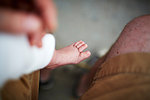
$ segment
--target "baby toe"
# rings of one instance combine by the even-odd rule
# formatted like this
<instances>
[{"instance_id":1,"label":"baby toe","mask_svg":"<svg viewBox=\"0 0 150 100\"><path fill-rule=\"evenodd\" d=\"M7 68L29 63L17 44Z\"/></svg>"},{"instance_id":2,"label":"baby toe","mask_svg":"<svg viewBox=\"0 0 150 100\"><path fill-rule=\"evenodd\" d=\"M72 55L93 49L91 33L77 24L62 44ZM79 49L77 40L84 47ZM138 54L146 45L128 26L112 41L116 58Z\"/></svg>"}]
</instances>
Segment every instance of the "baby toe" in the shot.
<instances>
[{"instance_id":1,"label":"baby toe","mask_svg":"<svg viewBox=\"0 0 150 100\"><path fill-rule=\"evenodd\" d=\"M76 46L82 42L82 40L81 40L77 42L73 45Z\"/></svg>"},{"instance_id":2,"label":"baby toe","mask_svg":"<svg viewBox=\"0 0 150 100\"><path fill-rule=\"evenodd\" d=\"M87 48L89 46L87 44L83 44L83 45L79 47L79 52L81 52Z\"/></svg>"},{"instance_id":3,"label":"baby toe","mask_svg":"<svg viewBox=\"0 0 150 100\"><path fill-rule=\"evenodd\" d=\"M86 44L82 41L75 47L79 48L83 45Z\"/></svg>"},{"instance_id":4,"label":"baby toe","mask_svg":"<svg viewBox=\"0 0 150 100\"><path fill-rule=\"evenodd\" d=\"M91 54L90 51L85 51L87 52L83 52L80 54L79 61L80 62L88 58L88 56L89 58Z\"/></svg>"},{"instance_id":5,"label":"baby toe","mask_svg":"<svg viewBox=\"0 0 150 100\"><path fill-rule=\"evenodd\" d=\"M88 58L91 54L91 52L89 51L84 52L82 53L85 58Z\"/></svg>"}]
</instances>

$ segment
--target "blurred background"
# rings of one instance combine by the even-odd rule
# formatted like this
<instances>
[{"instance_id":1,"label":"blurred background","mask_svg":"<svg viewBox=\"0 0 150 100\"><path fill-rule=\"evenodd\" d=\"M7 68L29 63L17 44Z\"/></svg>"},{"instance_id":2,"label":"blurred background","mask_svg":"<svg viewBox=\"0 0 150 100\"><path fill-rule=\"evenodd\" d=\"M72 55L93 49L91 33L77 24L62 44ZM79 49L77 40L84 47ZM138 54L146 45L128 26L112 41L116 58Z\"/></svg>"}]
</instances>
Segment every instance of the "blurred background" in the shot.
<instances>
[{"instance_id":1,"label":"blurred background","mask_svg":"<svg viewBox=\"0 0 150 100\"><path fill-rule=\"evenodd\" d=\"M63 66L59 68L55 69L51 72L51 78L52 82L46 87L40 86L40 91L39 100L75 100L79 97L76 96L76 89L79 81L82 75L88 72L98 57L99 57L106 52L115 41L126 24L135 17L150 13L150 0L53 0L56 4L58 12L59 27L58 28L54 35L56 39L56 48L59 49L79 40L81 40L85 41L88 45L88 50L92 51L92 55L89 59L78 65L73 65Z\"/></svg>"}]
</instances>

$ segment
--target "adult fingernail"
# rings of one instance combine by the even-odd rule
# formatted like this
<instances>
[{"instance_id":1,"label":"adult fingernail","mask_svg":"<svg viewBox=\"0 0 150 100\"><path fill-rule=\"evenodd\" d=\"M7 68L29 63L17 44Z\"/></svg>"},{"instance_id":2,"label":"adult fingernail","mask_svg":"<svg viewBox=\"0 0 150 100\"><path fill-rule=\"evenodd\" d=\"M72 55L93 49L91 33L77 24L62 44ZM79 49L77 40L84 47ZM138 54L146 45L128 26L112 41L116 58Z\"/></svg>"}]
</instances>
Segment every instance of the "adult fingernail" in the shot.
<instances>
[{"instance_id":1,"label":"adult fingernail","mask_svg":"<svg viewBox=\"0 0 150 100\"><path fill-rule=\"evenodd\" d=\"M32 15L28 15L23 22L23 26L24 30L28 32L29 31L30 32L34 31L33 32L37 30L39 30L39 29L41 25L40 20L36 17Z\"/></svg>"}]
</instances>

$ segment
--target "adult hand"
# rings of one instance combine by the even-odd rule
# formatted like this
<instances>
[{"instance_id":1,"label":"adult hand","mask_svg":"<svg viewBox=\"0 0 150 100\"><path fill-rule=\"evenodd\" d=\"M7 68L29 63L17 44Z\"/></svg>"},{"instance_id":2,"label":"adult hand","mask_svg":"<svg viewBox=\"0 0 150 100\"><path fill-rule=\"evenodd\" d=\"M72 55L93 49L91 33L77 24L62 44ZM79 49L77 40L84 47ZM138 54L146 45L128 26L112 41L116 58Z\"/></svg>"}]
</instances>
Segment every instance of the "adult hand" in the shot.
<instances>
[{"instance_id":1,"label":"adult hand","mask_svg":"<svg viewBox=\"0 0 150 100\"><path fill-rule=\"evenodd\" d=\"M13 34L17 35L21 33L22 34L27 34L29 41L31 45L37 45L39 48L42 45L41 40L44 35L45 31L45 29L47 29L51 32L53 32L56 28L57 24L56 17L56 12L55 7L52 0L35 0L34 2L37 7L37 8L39 11L39 15L38 15L34 13L29 13L21 11L12 10L8 9L0 9L0 30L3 31L9 32Z\"/></svg>"}]
</instances>

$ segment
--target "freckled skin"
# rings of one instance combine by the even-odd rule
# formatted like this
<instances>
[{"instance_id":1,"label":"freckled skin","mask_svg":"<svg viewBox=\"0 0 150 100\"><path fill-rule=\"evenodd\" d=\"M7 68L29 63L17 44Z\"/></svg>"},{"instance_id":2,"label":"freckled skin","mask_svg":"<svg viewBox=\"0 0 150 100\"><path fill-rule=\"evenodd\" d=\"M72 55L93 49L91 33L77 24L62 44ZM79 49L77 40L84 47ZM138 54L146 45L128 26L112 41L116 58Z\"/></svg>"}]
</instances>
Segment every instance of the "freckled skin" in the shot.
<instances>
[{"instance_id":1,"label":"freckled skin","mask_svg":"<svg viewBox=\"0 0 150 100\"><path fill-rule=\"evenodd\" d=\"M150 15L148 15L144 16L138 17L133 20L126 25L124 29L120 35L120 36L116 42L112 47L109 53L108 54L107 59L111 58L118 55L132 52L150 52Z\"/></svg>"}]
</instances>

